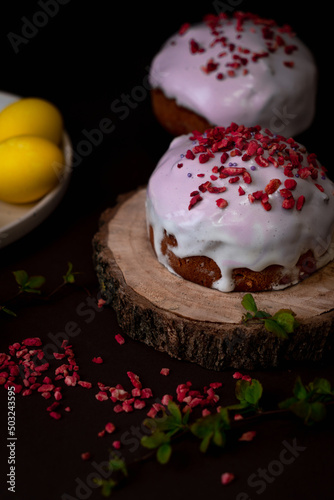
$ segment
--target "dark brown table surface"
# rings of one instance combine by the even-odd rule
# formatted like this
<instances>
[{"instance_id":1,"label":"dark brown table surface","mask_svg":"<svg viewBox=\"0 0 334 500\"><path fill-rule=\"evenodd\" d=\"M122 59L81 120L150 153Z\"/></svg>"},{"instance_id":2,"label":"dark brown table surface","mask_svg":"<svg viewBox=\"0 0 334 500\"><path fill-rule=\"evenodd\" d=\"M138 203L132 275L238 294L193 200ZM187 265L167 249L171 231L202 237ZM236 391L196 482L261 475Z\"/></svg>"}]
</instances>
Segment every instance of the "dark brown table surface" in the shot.
<instances>
[{"instance_id":1,"label":"dark brown table surface","mask_svg":"<svg viewBox=\"0 0 334 500\"><path fill-rule=\"evenodd\" d=\"M53 399L45 400L37 391L28 397L16 394L16 493L8 492L6 483L8 471L7 392L0 386L0 477L1 499L37 500L94 499L103 498L91 479L108 459L113 440L122 440L121 453L129 465L147 452L138 444L144 432L142 425L148 408L130 413L114 413L112 401L97 402L98 381L110 386L120 383L131 389L127 371L138 374L144 386L152 388L154 401L166 394L174 394L177 384L192 381L192 388L200 390L212 382L223 382L218 391L222 406L235 402L233 369L218 373L170 357L131 339L119 328L114 311L109 307L97 308L100 292L92 260L92 239L97 230L101 212L115 204L118 195L145 185L157 161L172 139L156 122L151 110L149 93L145 88L149 62L165 39L185 21L195 21L218 8L249 10L291 24L314 52L319 68L318 111L312 127L298 139L315 152L326 167L332 171L330 110L333 102L329 68L333 65L330 51L330 17L323 4L306 7L303 1L296 5L286 1L274 3L238 1L214 2L171 2L148 5L137 2L120 2L107 10L107 2L55 1L14 3L1 14L1 90L19 95L44 97L54 102L63 113L66 127L76 153L81 142L107 118L115 125L74 168L69 188L59 206L41 225L20 240L0 250L0 304L6 303L17 291L12 272L21 269L44 276L43 297L60 285L69 261L77 273L75 283L64 287L47 300L37 296L21 297L10 304L18 317L0 315L0 352L8 352L8 346L29 337L39 337L44 343L58 346L62 338L69 338L83 379L93 383L92 389L62 386L61 420L51 419L46 409ZM249 424L242 430L254 430L258 433L252 442L242 443L235 439L221 452L200 453L196 439L187 438L176 443L170 463L163 466L151 459L133 466L128 480L113 496L119 499L223 498L232 499L330 499L333 494L333 413L329 412L327 419L314 427L305 426L296 418L271 418ZM328 378L334 385L334 368L329 361L313 365L303 365L246 373L262 382L264 390L263 409L274 409L279 401L289 397L298 373L306 383L318 376ZM42 25L20 44L16 54L8 36L9 32L22 36L23 24L33 19ZM126 114L117 113L114 101L132 93L137 86L141 100L129 99ZM113 434L98 437L97 433L111 420L117 428ZM235 473L235 480L227 486L221 485L220 476L227 471ZM44 4L56 10L46 18L36 16ZM280 461L287 446L294 447L289 463ZM115 334L123 334L126 343L119 345L115 340ZM168 378L159 374L163 367L171 368ZM81 452L91 452L91 460L82 461ZM103 364L92 363L93 356L102 356ZM50 362L50 377L59 362ZM72 412L63 411L68 405Z\"/></svg>"}]
</instances>

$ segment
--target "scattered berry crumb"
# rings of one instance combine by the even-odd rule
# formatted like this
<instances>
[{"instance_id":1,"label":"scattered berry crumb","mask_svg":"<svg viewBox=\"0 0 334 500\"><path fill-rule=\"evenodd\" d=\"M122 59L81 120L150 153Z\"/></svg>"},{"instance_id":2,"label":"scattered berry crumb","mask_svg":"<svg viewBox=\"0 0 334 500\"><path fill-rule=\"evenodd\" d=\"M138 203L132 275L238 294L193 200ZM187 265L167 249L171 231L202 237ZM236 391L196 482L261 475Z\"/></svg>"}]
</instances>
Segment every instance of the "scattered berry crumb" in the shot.
<instances>
[{"instance_id":1,"label":"scattered berry crumb","mask_svg":"<svg viewBox=\"0 0 334 500\"><path fill-rule=\"evenodd\" d=\"M256 434L256 431L248 431L244 433L243 433L238 440L241 441L252 441L254 438Z\"/></svg>"},{"instance_id":2,"label":"scattered berry crumb","mask_svg":"<svg viewBox=\"0 0 334 500\"><path fill-rule=\"evenodd\" d=\"M98 307L101 308L106 304L106 301L104 299L100 298L99 300L98 298Z\"/></svg>"},{"instance_id":3,"label":"scattered berry crumb","mask_svg":"<svg viewBox=\"0 0 334 500\"><path fill-rule=\"evenodd\" d=\"M114 432L115 430L115 425L113 423L109 422L105 425L105 430L110 434Z\"/></svg>"},{"instance_id":4,"label":"scattered berry crumb","mask_svg":"<svg viewBox=\"0 0 334 500\"><path fill-rule=\"evenodd\" d=\"M160 372L160 374L165 376L169 375L170 369L168 368L162 368Z\"/></svg>"},{"instance_id":5,"label":"scattered berry crumb","mask_svg":"<svg viewBox=\"0 0 334 500\"><path fill-rule=\"evenodd\" d=\"M117 334L116 336L115 334L115 340L121 345L125 343L125 340L121 334Z\"/></svg>"},{"instance_id":6,"label":"scattered berry crumb","mask_svg":"<svg viewBox=\"0 0 334 500\"><path fill-rule=\"evenodd\" d=\"M229 472L226 472L221 475L221 483L224 485L226 485L233 481L235 478L234 474Z\"/></svg>"},{"instance_id":7,"label":"scattered berry crumb","mask_svg":"<svg viewBox=\"0 0 334 500\"><path fill-rule=\"evenodd\" d=\"M103 359L99 356L98 357L94 357L92 360L94 363L99 364L103 363Z\"/></svg>"}]
</instances>

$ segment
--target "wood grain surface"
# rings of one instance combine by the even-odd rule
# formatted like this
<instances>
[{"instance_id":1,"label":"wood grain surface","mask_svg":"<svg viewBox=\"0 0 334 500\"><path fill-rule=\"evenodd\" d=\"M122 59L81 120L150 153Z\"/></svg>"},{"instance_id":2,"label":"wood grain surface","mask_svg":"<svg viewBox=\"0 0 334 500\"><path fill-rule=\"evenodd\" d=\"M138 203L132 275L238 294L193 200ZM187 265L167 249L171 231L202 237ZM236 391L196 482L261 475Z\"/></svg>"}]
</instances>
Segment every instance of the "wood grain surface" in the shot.
<instances>
[{"instance_id":1,"label":"wood grain surface","mask_svg":"<svg viewBox=\"0 0 334 500\"><path fill-rule=\"evenodd\" d=\"M258 307L272 314L281 308L291 308L301 324L288 340L279 339L264 329L262 324L244 324L241 319L244 312L241 301L244 294L240 292L225 293L189 282L173 274L157 261L147 235L145 208L145 186L135 192L124 195L117 205L102 214L100 229L94 238L94 262L101 286L107 299L116 312L120 325L128 335L178 358L196 362L205 367L219 369L230 367L237 368L248 368L278 366L282 362L294 360L318 360L331 352L333 341L334 311L334 262L328 265L301 283L279 291L252 293Z\"/></svg>"}]
</instances>

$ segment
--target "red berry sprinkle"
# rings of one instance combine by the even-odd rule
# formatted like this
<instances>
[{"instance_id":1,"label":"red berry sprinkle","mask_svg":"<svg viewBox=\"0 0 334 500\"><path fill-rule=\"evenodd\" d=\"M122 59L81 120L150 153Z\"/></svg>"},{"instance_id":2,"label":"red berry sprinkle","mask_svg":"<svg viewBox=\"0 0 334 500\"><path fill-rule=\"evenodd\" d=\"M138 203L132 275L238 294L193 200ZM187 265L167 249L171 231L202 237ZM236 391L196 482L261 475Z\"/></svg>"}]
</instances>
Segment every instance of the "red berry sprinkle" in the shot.
<instances>
[{"instance_id":1,"label":"red berry sprinkle","mask_svg":"<svg viewBox=\"0 0 334 500\"><path fill-rule=\"evenodd\" d=\"M208 74L214 71L218 68L219 64L212 59L214 58L210 58L207 62L205 66L201 66L202 71Z\"/></svg>"},{"instance_id":2,"label":"red berry sprinkle","mask_svg":"<svg viewBox=\"0 0 334 500\"><path fill-rule=\"evenodd\" d=\"M195 156L193 152L189 149L188 151L187 149L186 155L185 155L187 159L195 160L193 159L195 159Z\"/></svg>"},{"instance_id":3,"label":"red berry sprinkle","mask_svg":"<svg viewBox=\"0 0 334 500\"><path fill-rule=\"evenodd\" d=\"M224 199L220 198L221 199L216 200L216 203L219 208L226 208L228 206L228 202Z\"/></svg>"},{"instance_id":4,"label":"red berry sprinkle","mask_svg":"<svg viewBox=\"0 0 334 500\"><path fill-rule=\"evenodd\" d=\"M102 358L98 356L99 357L94 357L92 360L93 362L97 364L101 364L103 363L103 359Z\"/></svg>"},{"instance_id":5,"label":"red berry sprinkle","mask_svg":"<svg viewBox=\"0 0 334 500\"><path fill-rule=\"evenodd\" d=\"M302 194L298 199L296 204L296 208L299 212L301 210L303 206L305 201L305 198Z\"/></svg>"},{"instance_id":6,"label":"red berry sprinkle","mask_svg":"<svg viewBox=\"0 0 334 500\"><path fill-rule=\"evenodd\" d=\"M182 24L178 31L179 35L182 35L186 33L190 27L191 26L189 22Z\"/></svg>"},{"instance_id":7,"label":"red berry sprinkle","mask_svg":"<svg viewBox=\"0 0 334 500\"><path fill-rule=\"evenodd\" d=\"M221 475L221 483L224 485L226 485L233 481L235 478L234 474L230 472L226 472Z\"/></svg>"},{"instance_id":8,"label":"red berry sprinkle","mask_svg":"<svg viewBox=\"0 0 334 500\"><path fill-rule=\"evenodd\" d=\"M252 441L256 435L256 431L247 431L240 436L238 440L241 441Z\"/></svg>"},{"instance_id":9,"label":"red berry sprinkle","mask_svg":"<svg viewBox=\"0 0 334 500\"><path fill-rule=\"evenodd\" d=\"M293 179L287 179L286 181L285 179L284 186L289 190L293 190L297 186L297 182Z\"/></svg>"},{"instance_id":10,"label":"red berry sprinkle","mask_svg":"<svg viewBox=\"0 0 334 500\"><path fill-rule=\"evenodd\" d=\"M115 334L115 340L121 345L125 343L125 340L121 334L117 334L116 336Z\"/></svg>"},{"instance_id":11,"label":"red berry sprinkle","mask_svg":"<svg viewBox=\"0 0 334 500\"><path fill-rule=\"evenodd\" d=\"M199 195L195 195L197 196L193 196L190 201L188 208L188 210L191 210L194 206L195 205L200 201L202 200L202 197Z\"/></svg>"},{"instance_id":12,"label":"red berry sprinkle","mask_svg":"<svg viewBox=\"0 0 334 500\"><path fill-rule=\"evenodd\" d=\"M282 207L286 209L292 209L294 207L295 203L295 201L293 197L288 197L290 198L285 198L282 204Z\"/></svg>"},{"instance_id":13,"label":"red berry sprinkle","mask_svg":"<svg viewBox=\"0 0 334 500\"><path fill-rule=\"evenodd\" d=\"M281 185L281 181L278 179L273 179L266 185L265 190L265 192L269 195L274 193L278 188Z\"/></svg>"},{"instance_id":14,"label":"red berry sprinkle","mask_svg":"<svg viewBox=\"0 0 334 500\"><path fill-rule=\"evenodd\" d=\"M115 426L112 422L108 422L105 426L105 431L110 434L111 432L112 434L115 430Z\"/></svg>"}]
</instances>

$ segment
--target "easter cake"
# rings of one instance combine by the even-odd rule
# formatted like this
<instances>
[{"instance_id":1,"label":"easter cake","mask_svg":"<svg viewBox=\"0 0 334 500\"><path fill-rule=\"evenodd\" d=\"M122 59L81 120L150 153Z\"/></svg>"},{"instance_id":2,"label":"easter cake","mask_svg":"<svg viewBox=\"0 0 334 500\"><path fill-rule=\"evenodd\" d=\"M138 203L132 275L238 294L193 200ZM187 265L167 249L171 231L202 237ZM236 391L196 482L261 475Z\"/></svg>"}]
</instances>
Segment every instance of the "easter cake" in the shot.
<instances>
[{"instance_id":1,"label":"easter cake","mask_svg":"<svg viewBox=\"0 0 334 500\"><path fill-rule=\"evenodd\" d=\"M286 137L295 136L308 128L314 119L317 82L317 68L311 52L288 25L278 26L274 20L266 19L251 13L235 12L232 17L224 13L217 15L207 15L202 22L192 25L188 23L182 25L179 31L170 37L153 59L150 70L150 81L153 110L160 123L175 136L198 130L202 132L210 126L228 126L232 121L249 126L258 124Z\"/></svg>"},{"instance_id":2,"label":"easter cake","mask_svg":"<svg viewBox=\"0 0 334 500\"><path fill-rule=\"evenodd\" d=\"M149 180L146 196L146 218L149 237L157 259L172 273L192 282L224 292L278 290L300 282L334 259L334 185L315 154L307 152L306 148L292 139L287 139L259 126L247 127L233 122L227 127L214 127L203 133L195 132L174 138L169 148L158 163Z\"/></svg>"}]
</instances>

